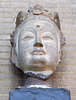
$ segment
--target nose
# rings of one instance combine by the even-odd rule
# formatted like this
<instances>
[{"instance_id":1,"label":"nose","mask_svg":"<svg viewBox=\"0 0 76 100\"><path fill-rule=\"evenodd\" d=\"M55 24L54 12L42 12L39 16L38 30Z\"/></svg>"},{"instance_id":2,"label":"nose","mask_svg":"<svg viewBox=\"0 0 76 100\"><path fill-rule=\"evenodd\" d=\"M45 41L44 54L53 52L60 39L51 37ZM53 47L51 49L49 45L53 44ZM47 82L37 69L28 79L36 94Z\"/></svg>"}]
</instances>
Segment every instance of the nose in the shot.
<instances>
[{"instance_id":1,"label":"nose","mask_svg":"<svg viewBox=\"0 0 76 100\"><path fill-rule=\"evenodd\" d=\"M41 43L36 43L35 42L34 47L43 47L43 44Z\"/></svg>"},{"instance_id":2,"label":"nose","mask_svg":"<svg viewBox=\"0 0 76 100\"><path fill-rule=\"evenodd\" d=\"M36 37L34 47L39 47L37 48L42 47L43 47L42 41L40 36L38 37Z\"/></svg>"}]
</instances>

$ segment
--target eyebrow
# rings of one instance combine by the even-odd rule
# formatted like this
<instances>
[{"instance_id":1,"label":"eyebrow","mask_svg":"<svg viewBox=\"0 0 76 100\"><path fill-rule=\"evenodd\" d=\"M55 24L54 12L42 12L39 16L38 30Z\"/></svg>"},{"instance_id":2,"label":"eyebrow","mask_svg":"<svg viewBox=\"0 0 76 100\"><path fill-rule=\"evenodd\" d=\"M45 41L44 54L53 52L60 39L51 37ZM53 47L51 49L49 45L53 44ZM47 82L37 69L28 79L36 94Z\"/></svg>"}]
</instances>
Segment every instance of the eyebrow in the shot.
<instances>
[{"instance_id":1,"label":"eyebrow","mask_svg":"<svg viewBox=\"0 0 76 100\"><path fill-rule=\"evenodd\" d=\"M45 32L46 31L50 32L54 34L57 33L53 30L55 29L50 28L46 28L42 30Z\"/></svg>"},{"instance_id":2,"label":"eyebrow","mask_svg":"<svg viewBox=\"0 0 76 100\"><path fill-rule=\"evenodd\" d=\"M47 35L48 32L52 34L51 35L56 41L57 39L57 35L54 35L58 33L53 32L53 30L46 28L44 29L43 30L43 34L46 33Z\"/></svg>"},{"instance_id":3,"label":"eyebrow","mask_svg":"<svg viewBox=\"0 0 76 100\"><path fill-rule=\"evenodd\" d=\"M24 31L25 33L29 31L30 32L34 32L35 30L33 28L29 27L26 29L22 29L21 32L22 30L21 34L23 32L24 35Z\"/></svg>"},{"instance_id":4,"label":"eyebrow","mask_svg":"<svg viewBox=\"0 0 76 100\"><path fill-rule=\"evenodd\" d=\"M51 33L51 37L52 35L55 39L55 32L54 32L49 28L43 28L39 30L42 31L42 34L50 32L48 33ZM26 29L21 30L23 31L23 34L28 32L31 32L35 35L36 32L37 34L36 29L32 28L33 27L29 27L25 30ZM23 38L27 35L25 34L24 37L21 35ZM56 38L56 40L57 40L57 39Z\"/></svg>"}]
</instances>

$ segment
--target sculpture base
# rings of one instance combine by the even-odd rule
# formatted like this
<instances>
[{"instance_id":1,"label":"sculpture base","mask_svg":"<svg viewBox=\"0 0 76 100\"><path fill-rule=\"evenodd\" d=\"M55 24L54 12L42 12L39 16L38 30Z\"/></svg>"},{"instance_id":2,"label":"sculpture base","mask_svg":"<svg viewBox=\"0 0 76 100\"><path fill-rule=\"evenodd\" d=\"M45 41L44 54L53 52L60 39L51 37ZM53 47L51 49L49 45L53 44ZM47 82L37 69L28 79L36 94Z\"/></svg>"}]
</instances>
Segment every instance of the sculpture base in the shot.
<instances>
[{"instance_id":1,"label":"sculpture base","mask_svg":"<svg viewBox=\"0 0 76 100\"><path fill-rule=\"evenodd\" d=\"M66 89L60 88L22 88L15 90L11 92L10 91L9 100L70 100L70 91Z\"/></svg>"}]
</instances>

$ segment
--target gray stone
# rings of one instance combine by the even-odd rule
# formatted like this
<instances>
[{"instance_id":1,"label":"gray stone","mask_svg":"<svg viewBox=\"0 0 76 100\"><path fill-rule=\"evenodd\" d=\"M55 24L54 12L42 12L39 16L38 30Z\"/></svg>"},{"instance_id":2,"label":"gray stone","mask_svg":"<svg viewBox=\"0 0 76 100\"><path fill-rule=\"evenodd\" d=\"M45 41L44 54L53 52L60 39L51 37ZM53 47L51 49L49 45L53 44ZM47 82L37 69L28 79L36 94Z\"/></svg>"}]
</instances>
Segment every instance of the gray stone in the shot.
<instances>
[{"instance_id":1,"label":"gray stone","mask_svg":"<svg viewBox=\"0 0 76 100\"><path fill-rule=\"evenodd\" d=\"M11 92L10 91L10 96L9 100L70 100L70 94L69 90L60 88L61 89L55 88L44 88L46 89L40 88L22 88L20 89L15 90Z\"/></svg>"}]
</instances>

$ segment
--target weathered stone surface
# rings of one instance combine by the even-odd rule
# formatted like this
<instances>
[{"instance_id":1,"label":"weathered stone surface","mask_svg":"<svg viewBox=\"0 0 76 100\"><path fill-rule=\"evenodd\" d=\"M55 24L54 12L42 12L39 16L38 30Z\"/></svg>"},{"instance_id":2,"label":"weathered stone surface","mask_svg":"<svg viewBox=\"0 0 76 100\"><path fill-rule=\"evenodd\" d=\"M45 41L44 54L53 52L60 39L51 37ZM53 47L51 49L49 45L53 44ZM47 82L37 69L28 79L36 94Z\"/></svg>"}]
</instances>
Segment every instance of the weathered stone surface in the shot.
<instances>
[{"instance_id":1,"label":"weathered stone surface","mask_svg":"<svg viewBox=\"0 0 76 100\"><path fill-rule=\"evenodd\" d=\"M11 92L10 91L10 96L9 100L70 100L70 94L69 90L65 89L50 88L46 89L48 88L42 89L44 88L20 88L22 89L15 90Z\"/></svg>"},{"instance_id":2,"label":"weathered stone surface","mask_svg":"<svg viewBox=\"0 0 76 100\"><path fill-rule=\"evenodd\" d=\"M43 10L45 9L40 5L38 4L31 10L30 8L28 13L27 11L26 14L23 12L19 12L16 19L16 28L12 35L11 36L11 46L12 44L11 53L11 60L15 65L15 66L19 68L23 71L25 75L27 75L38 78L42 79L46 80L45 79L49 78L52 73L56 70L56 68L61 60L61 49L64 43L64 38L60 28L60 23L58 13L54 12L52 13L47 10Z\"/></svg>"},{"instance_id":3,"label":"weathered stone surface","mask_svg":"<svg viewBox=\"0 0 76 100\"><path fill-rule=\"evenodd\" d=\"M29 6L33 7L36 3L36 2L44 6L44 8L49 9L52 11L57 11L59 14L61 26L62 30L64 35L70 37L74 35L76 38L76 17L73 17L76 16L76 8L75 10L76 6L76 0L65 0L67 1L61 0L48 0L42 1L44 0L37 0L39 1L32 0L32 1L30 0L30 4L32 4ZM63 66L62 70L57 68L58 72L55 73L60 74L53 79L59 79L59 76L62 76L60 75L64 76L63 74L64 72L65 76L64 81L63 78L63 77L60 78L60 80L57 80L62 84L58 85L57 83L57 86L61 87L62 85L64 89L65 87L69 90L74 89L74 92L71 91L71 100L76 100L76 91L75 93L76 87L75 89L76 85L76 73L74 69L76 68L76 58L71 59L64 61L67 57L67 55L76 55L74 54L76 50L72 48L76 46L76 41L73 40L72 42L71 40L69 45L69 41L67 41L67 46L68 46L66 50L67 50L66 54L67 54L65 58L63 59L62 59L64 63L62 63L62 68ZM10 10L6 11L3 11L5 10L0 11L0 17L7 18L12 18L14 21L14 22L10 23L12 22L7 23L7 22L4 23L10 24L8 23L12 24L15 23L15 18L16 18L17 14L19 11L23 11L25 12L28 7L26 7L27 3L29 4L28 0L0 0L0 5L4 4L5 3L4 7L1 6L0 10L1 8L5 8L3 9L7 8ZM1 61L0 59L0 67L1 65L0 70L2 70L3 69L4 71L4 66L8 67L8 69L7 71L6 69L6 72L8 77L12 76L13 77L13 75L10 71L10 74L8 74L8 71L9 70L11 65L10 62L11 61L5 60L1 60L4 59L0 57ZM5 35L10 35L14 29L15 28L10 28L10 25L7 29L5 26L2 28L0 28L0 33L0 34ZM10 47L5 45L5 41L3 40L1 41L3 41L1 45L0 46L0 53L3 52L4 52L4 56L6 50L10 52L11 51L6 49L7 46L10 50ZM15 7L15 6L13 7L7 7L8 3L10 3L10 5L14 3L19 5L19 7ZM0 94L0 100L8 100L8 97L5 96ZM72 68L70 69L72 69L70 73L69 72L67 68L64 68L67 66L71 66ZM66 28L65 30L64 25L67 27L69 25L72 26L73 24L73 27L69 28L70 29ZM0 86L0 90L2 91L1 87L3 87L5 90L6 86L4 88L4 84L3 84L1 85ZM67 8L62 8L64 7L60 5L64 5L65 6L64 4L68 5L67 6ZM25 5L25 7L21 7L18 3ZM68 2L71 6L69 9L68 4ZM13 79L15 82L16 77L13 78L10 79ZM15 11L13 12L11 12L11 8ZM62 72L63 68L65 69L65 72L64 70L62 74ZM1 72L0 75L1 76L4 72ZM63 84L62 79L64 82L65 84L65 86ZM71 85L70 86L71 89L67 88L70 87L67 85ZM18 72L19 74L19 71L15 71L14 69L14 72ZM70 84L68 80L70 80L71 83ZM3 76L1 80L0 83L3 79ZM72 21L73 21L73 23L69 23ZM1 21L0 23L0 27L1 27ZM3 83L5 83L6 84L5 80ZM9 83L8 86L10 89ZM70 74L69 76L66 74ZM8 79L7 76L6 79ZM8 46L8 41L7 44ZM9 79L8 82L10 81ZM56 80L55 83L56 85ZM12 82L11 85L12 87ZM47 1L47 5L46 3ZM68 19L68 23L67 21ZM74 13L74 16L73 15ZM68 15L70 16L67 16ZM67 37L66 38L67 40ZM9 42L10 44L10 41ZM70 56L69 57L70 59ZM5 78L5 75L4 76ZM5 91L4 92L5 94ZM7 91L6 92L7 94Z\"/></svg>"}]
</instances>

